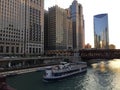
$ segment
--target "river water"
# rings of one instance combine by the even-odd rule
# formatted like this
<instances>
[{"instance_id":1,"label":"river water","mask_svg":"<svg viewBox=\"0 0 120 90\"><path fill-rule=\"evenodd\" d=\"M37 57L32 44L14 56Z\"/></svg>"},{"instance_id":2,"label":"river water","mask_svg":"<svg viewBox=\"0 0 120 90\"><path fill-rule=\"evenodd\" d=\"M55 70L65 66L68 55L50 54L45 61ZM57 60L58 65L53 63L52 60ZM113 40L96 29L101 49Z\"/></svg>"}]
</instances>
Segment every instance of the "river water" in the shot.
<instances>
[{"instance_id":1,"label":"river water","mask_svg":"<svg viewBox=\"0 0 120 90\"><path fill-rule=\"evenodd\" d=\"M106 61L102 61L98 63L92 64L92 67L88 67L87 73L83 74L76 75L62 80L61 81L45 83L44 81L43 83L43 79L42 77L44 73L43 71L30 73L20 75L12 77L7 78L7 81L9 85L13 87L17 90L120 90L120 60L118 59L113 59L115 60Z\"/></svg>"}]
</instances>

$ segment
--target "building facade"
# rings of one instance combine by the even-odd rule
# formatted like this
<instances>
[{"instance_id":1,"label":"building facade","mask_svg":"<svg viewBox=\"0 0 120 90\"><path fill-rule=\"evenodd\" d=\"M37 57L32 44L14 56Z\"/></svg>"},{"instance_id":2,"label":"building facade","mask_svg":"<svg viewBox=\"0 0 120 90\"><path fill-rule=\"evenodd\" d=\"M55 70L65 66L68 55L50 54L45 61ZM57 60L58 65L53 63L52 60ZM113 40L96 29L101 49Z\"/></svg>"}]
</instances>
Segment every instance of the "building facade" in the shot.
<instances>
[{"instance_id":1,"label":"building facade","mask_svg":"<svg viewBox=\"0 0 120 90\"><path fill-rule=\"evenodd\" d=\"M38 55L44 52L44 32L43 33L44 27L44 0L1 0L0 3L0 55L31 55L38 54Z\"/></svg>"},{"instance_id":2,"label":"building facade","mask_svg":"<svg viewBox=\"0 0 120 90\"><path fill-rule=\"evenodd\" d=\"M70 50L68 49L73 49L73 34L72 25L72 21L70 13L70 9L66 9L67 16L66 20L67 22L66 26L67 30L66 28L67 32L67 49Z\"/></svg>"},{"instance_id":3,"label":"building facade","mask_svg":"<svg viewBox=\"0 0 120 90\"><path fill-rule=\"evenodd\" d=\"M44 14L44 49L45 51L48 50L48 11L45 11Z\"/></svg>"},{"instance_id":4,"label":"building facade","mask_svg":"<svg viewBox=\"0 0 120 90\"><path fill-rule=\"evenodd\" d=\"M106 14L99 14L94 16L94 47L97 48L108 49L109 47L109 40L108 27L108 14L104 13Z\"/></svg>"},{"instance_id":5,"label":"building facade","mask_svg":"<svg viewBox=\"0 0 120 90\"><path fill-rule=\"evenodd\" d=\"M1 0L0 3L0 54L4 55L6 54L10 55L13 54L11 55L17 54L21 54L21 56L24 52L24 38L25 22L25 7L23 2L19 0Z\"/></svg>"},{"instance_id":6,"label":"building facade","mask_svg":"<svg viewBox=\"0 0 120 90\"><path fill-rule=\"evenodd\" d=\"M84 48L85 44L85 38L84 23L83 10L82 5L77 2L77 0L74 0L72 3L71 7L70 5L70 10L72 21L73 35L73 49L79 50L80 49Z\"/></svg>"},{"instance_id":7,"label":"building facade","mask_svg":"<svg viewBox=\"0 0 120 90\"><path fill-rule=\"evenodd\" d=\"M49 7L48 16L48 46L49 50L64 50L70 48L72 48L72 38L70 38L69 37L69 35L73 35L70 33L72 33L72 29L71 31L72 27L71 29L72 25L71 20L69 16L68 10L63 9L57 6L57 5L55 6L54 6L50 8ZM70 39L68 41L68 38Z\"/></svg>"},{"instance_id":8,"label":"building facade","mask_svg":"<svg viewBox=\"0 0 120 90\"><path fill-rule=\"evenodd\" d=\"M116 49L116 46L114 44L110 44L109 47L109 49Z\"/></svg>"},{"instance_id":9,"label":"building facade","mask_svg":"<svg viewBox=\"0 0 120 90\"><path fill-rule=\"evenodd\" d=\"M85 46L85 49L91 49L92 47L88 42Z\"/></svg>"},{"instance_id":10,"label":"building facade","mask_svg":"<svg viewBox=\"0 0 120 90\"><path fill-rule=\"evenodd\" d=\"M26 38L26 49L25 53L28 55L39 55L44 53L44 0L26 0L26 7L27 5L26 10L26 35L27 33Z\"/></svg>"}]
</instances>

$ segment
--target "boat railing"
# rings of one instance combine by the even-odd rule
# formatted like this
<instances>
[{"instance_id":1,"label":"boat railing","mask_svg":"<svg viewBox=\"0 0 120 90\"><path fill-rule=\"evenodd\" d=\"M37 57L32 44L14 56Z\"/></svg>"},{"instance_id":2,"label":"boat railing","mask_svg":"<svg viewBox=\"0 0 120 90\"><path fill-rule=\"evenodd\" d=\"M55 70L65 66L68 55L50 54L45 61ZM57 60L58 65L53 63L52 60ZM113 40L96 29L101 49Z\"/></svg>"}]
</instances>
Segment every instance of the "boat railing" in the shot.
<instances>
[{"instance_id":1,"label":"boat railing","mask_svg":"<svg viewBox=\"0 0 120 90\"><path fill-rule=\"evenodd\" d=\"M79 66L68 66L70 67L65 67L62 69L56 69L58 70L54 69L53 70L52 69L53 73L57 73L66 72L70 70L74 70L79 68Z\"/></svg>"}]
</instances>

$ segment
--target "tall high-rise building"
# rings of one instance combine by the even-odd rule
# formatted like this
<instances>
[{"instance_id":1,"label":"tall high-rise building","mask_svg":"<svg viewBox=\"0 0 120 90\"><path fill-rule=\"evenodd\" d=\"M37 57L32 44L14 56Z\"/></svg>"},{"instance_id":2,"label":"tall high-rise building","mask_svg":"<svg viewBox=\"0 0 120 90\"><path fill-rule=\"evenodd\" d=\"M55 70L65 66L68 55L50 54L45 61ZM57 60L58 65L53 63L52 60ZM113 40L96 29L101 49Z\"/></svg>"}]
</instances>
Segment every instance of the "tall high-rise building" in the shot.
<instances>
[{"instance_id":1,"label":"tall high-rise building","mask_svg":"<svg viewBox=\"0 0 120 90\"><path fill-rule=\"evenodd\" d=\"M71 21L69 20L71 20L69 16L68 10L63 9L57 6L57 5L55 6L54 6L50 8L49 7L48 16L48 48L51 50L62 50L70 48L72 48L72 42L72 38L69 38L68 34L69 35L73 35L69 33L72 33L71 27L72 27ZM68 41L68 38L71 39L71 40Z\"/></svg>"},{"instance_id":2,"label":"tall high-rise building","mask_svg":"<svg viewBox=\"0 0 120 90\"><path fill-rule=\"evenodd\" d=\"M48 11L45 10L44 15L44 49L45 51L48 50L48 37L49 39L48 34Z\"/></svg>"},{"instance_id":3,"label":"tall high-rise building","mask_svg":"<svg viewBox=\"0 0 120 90\"><path fill-rule=\"evenodd\" d=\"M39 55L44 53L44 0L25 0L26 2L25 6L26 4L26 35L27 33L26 38L26 49L25 53L29 54L30 55Z\"/></svg>"},{"instance_id":4,"label":"tall high-rise building","mask_svg":"<svg viewBox=\"0 0 120 90\"><path fill-rule=\"evenodd\" d=\"M44 52L44 32L43 33L44 27L44 0L0 0L0 54L7 55L33 55L38 54L38 55Z\"/></svg>"},{"instance_id":5,"label":"tall high-rise building","mask_svg":"<svg viewBox=\"0 0 120 90\"><path fill-rule=\"evenodd\" d=\"M70 9L66 9L67 16L66 21L67 21L66 25L67 31L67 49L73 49L73 37L72 24L72 20L70 14Z\"/></svg>"},{"instance_id":6,"label":"tall high-rise building","mask_svg":"<svg viewBox=\"0 0 120 90\"><path fill-rule=\"evenodd\" d=\"M94 16L94 47L97 48L108 49L109 47L109 40L108 27L108 14L104 13L106 14L99 14Z\"/></svg>"},{"instance_id":7,"label":"tall high-rise building","mask_svg":"<svg viewBox=\"0 0 120 90\"><path fill-rule=\"evenodd\" d=\"M0 54L4 55L9 54L7 55L13 54L11 55L17 54L21 54L21 56L24 52L24 38L25 22L25 8L24 1L20 0L1 0L0 3Z\"/></svg>"},{"instance_id":8,"label":"tall high-rise building","mask_svg":"<svg viewBox=\"0 0 120 90\"><path fill-rule=\"evenodd\" d=\"M83 10L82 5L77 2L77 0L74 0L72 3L72 5L70 7L71 16L72 20L73 36L73 48L78 50L84 48L85 44L85 38L84 23Z\"/></svg>"}]
</instances>

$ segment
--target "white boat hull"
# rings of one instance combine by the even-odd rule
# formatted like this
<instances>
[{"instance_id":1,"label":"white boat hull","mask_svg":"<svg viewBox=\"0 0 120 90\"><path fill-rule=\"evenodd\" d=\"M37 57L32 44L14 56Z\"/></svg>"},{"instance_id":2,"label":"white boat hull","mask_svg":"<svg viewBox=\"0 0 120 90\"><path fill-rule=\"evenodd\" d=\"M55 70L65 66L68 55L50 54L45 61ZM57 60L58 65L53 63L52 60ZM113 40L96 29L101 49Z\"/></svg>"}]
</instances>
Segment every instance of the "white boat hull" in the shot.
<instances>
[{"instance_id":1,"label":"white boat hull","mask_svg":"<svg viewBox=\"0 0 120 90\"><path fill-rule=\"evenodd\" d=\"M83 73L84 73L88 70L83 70L85 71L77 71L70 73L59 76L55 76L47 77L45 76L43 77L45 81L51 81L60 80L64 78L78 74Z\"/></svg>"}]
</instances>

